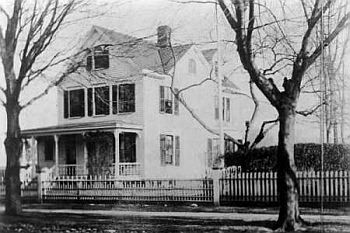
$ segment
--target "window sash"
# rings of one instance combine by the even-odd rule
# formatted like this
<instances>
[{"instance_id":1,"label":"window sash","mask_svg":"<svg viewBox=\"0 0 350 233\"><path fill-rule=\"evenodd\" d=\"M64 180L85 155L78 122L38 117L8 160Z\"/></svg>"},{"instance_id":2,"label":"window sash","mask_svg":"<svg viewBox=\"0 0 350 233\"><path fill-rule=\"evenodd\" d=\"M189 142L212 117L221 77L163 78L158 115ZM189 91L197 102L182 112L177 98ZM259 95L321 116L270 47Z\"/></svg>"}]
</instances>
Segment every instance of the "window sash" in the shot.
<instances>
[{"instance_id":1,"label":"window sash","mask_svg":"<svg viewBox=\"0 0 350 233\"><path fill-rule=\"evenodd\" d=\"M196 72L196 63L194 59L190 59L189 62L189 68L188 66L189 70L190 75L191 74L195 74Z\"/></svg>"},{"instance_id":2,"label":"window sash","mask_svg":"<svg viewBox=\"0 0 350 233\"><path fill-rule=\"evenodd\" d=\"M174 102L174 96L170 89L170 87L160 86L160 112L162 113L173 114L175 105Z\"/></svg>"},{"instance_id":3,"label":"window sash","mask_svg":"<svg viewBox=\"0 0 350 233\"><path fill-rule=\"evenodd\" d=\"M135 112L135 85L133 84L121 84L120 86L119 84L119 88L118 108L118 112L120 113Z\"/></svg>"},{"instance_id":4,"label":"window sash","mask_svg":"<svg viewBox=\"0 0 350 233\"><path fill-rule=\"evenodd\" d=\"M110 64L109 63L109 51L107 48L100 46L96 46L98 47L93 48L90 55L87 56L86 64L86 68L89 72L90 71L94 69L105 69L109 68Z\"/></svg>"},{"instance_id":5,"label":"window sash","mask_svg":"<svg viewBox=\"0 0 350 233\"><path fill-rule=\"evenodd\" d=\"M70 90L64 91L64 118L79 117L84 117L85 115L85 90L83 89L76 89L74 90Z\"/></svg>"},{"instance_id":6,"label":"window sash","mask_svg":"<svg viewBox=\"0 0 350 233\"><path fill-rule=\"evenodd\" d=\"M100 87L96 87L94 88L95 106L95 115L109 115L109 107L110 103L109 94L109 86L104 86Z\"/></svg>"},{"instance_id":7,"label":"window sash","mask_svg":"<svg viewBox=\"0 0 350 233\"><path fill-rule=\"evenodd\" d=\"M164 134L160 134L160 158L161 166L169 165L180 166L180 137L178 136Z\"/></svg>"}]
</instances>

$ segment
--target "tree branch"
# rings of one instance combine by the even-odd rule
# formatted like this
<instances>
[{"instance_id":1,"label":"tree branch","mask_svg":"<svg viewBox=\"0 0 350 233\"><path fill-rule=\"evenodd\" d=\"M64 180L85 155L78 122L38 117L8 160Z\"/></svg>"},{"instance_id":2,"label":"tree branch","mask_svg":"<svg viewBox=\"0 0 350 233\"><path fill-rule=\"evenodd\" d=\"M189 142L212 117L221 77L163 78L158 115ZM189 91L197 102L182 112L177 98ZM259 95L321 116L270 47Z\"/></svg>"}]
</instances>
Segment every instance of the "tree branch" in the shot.
<instances>
[{"instance_id":1,"label":"tree branch","mask_svg":"<svg viewBox=\"0 0 350 233\"><path fill-rule=\"evenodd\" d=\"M262 125L259 133L252 144L251 145L249 149L250 150L254 149L258 143L262 141L262 140L265 136L268 131L272 129L272 128L279 120L279 118L276 118L278 119L268 121L264 121ZM264 129L265 125L267 125L268 124L273 124L272 126L265 130Z\"/></svg>"},{"instance_id":2,"label":"tree branch","mask_svg":"<svg viewBox=\"0 0 350 233\"><path fill-rule=\"evenodd\" d=\"M75 72L81 66L81 62L78 63L74 61L70 64L68 69L57 78L56 81L52 82L39 94L35 96L25 103L21 105L21 109L23 109L27 107L39 99L44 96L48 93L50 89L56 86L62 82L67 76Z\"/></svg>"},{"instance_id":3,"label":"tree branch","mask_svg":"<svg viewBox=\"0 0 350 233\"><path fill-rule=\"evenodd\" d=\"M296 113L305 117L306 117L313 114L313 113L317 111L317 109L318 109L323 105L326 103L322 103L324 104L320 104L315 107L314 108L310 110L296 111Z\"/></svg>"},{"instance_id":4,"label":"tree branch","mask_svg":"<svg viewBox=\"0 0 350 233\"><path fill-rule=\"evenodd\" d=\"M340 21L330 35L324 40L323 45L324 48L328 46L338 35L343 29L350 25L348 21L349 21L350 17L350 13L347 13ZM307 68L314 63L316 59L320 56L322 49L322 44L320 44L314 51L311 56L309 56L306 60L306 68Z\"/></svg>"}]
</instances>

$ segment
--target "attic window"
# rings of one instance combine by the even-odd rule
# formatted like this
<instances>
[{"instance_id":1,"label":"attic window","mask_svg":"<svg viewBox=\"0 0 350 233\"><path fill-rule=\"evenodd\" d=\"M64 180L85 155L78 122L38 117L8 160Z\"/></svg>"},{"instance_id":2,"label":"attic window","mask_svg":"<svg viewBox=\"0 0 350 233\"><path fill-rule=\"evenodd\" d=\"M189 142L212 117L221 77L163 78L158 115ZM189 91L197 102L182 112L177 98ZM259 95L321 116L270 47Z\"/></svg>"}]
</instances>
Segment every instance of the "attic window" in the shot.
<instances>
[{"instance_id":1,"label":"attic window","mask_svg":"<svg viewBox=\"0 0 350 233\"><path fill-rule=\"evenodd\" d=\"M87 58L87 64L86 69L90 71L90 70L99 69L105 69L109 68L109 50L108 50L107 46L98 46L94 48L93 48L90 55Z\"/></svg>"},{"instance_id":2,"label":"attic window","mask_svg":"<svg viewBox=\"0 0 350 233\"><path fill-rule=\"evenodd\" d=\"M189 65L188 70L189 73L191 74L195 74L196 72L196 63L194 59L190 59L188 65Z\"/></svg>"}]
</instances>

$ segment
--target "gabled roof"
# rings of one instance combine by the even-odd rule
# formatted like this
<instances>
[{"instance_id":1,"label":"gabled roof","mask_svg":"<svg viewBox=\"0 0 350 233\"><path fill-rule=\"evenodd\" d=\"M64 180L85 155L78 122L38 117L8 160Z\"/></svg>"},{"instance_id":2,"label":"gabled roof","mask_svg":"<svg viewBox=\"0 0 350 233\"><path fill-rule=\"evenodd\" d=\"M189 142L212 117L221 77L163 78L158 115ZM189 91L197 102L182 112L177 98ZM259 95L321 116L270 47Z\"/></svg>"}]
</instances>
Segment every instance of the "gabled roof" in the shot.
<instances>
[{"instance_id":1,"label":"gabled roof","mask_svg":"<svg viewBox=\"0 0 350 233\"><path fill-rule=\"evenodd\" d=\"M172 62L162 61L160 57L159 50L155 43L153 43L142 38L138 38L120 33L115 31L98 26L93 26L86 36L86 39L81 48L89 48L103 44L113 48L110 53L112 56L116 57L123 62L129 64L128 69L134 69L129 71L129 73L139 73L143 69L147 69L161 73L168 73L175 64ZM178 45L173 47L173 49L176 61L179 61L192 45ZM172 59L173 55L171 49L168 53L164 54L166 59Z\"/></svg>"},{"instance_id":2,"label":"gabled roof","mask_svg":"<svg viewBox=\"0 0 350 233\"><path fill-rule=\"evenodd\" d=\"M203 55L208 62L210 64L211 64L215 53L217 52L217 49L206 49L208 50L203 50L201 51Z\"/></svg>"},{"instance_id":3,"label":"gabled roof","mask_svg":"<svg viewBox=\"0 0 350 233\"><path fill-rule=\"evenodd\" d=\"M225 87L231 88L234 89L238 90L241 89L237 86L230 80L226 77L224 77L224 79L222 81L222 86Z\"/></svg>"}]
</instances>

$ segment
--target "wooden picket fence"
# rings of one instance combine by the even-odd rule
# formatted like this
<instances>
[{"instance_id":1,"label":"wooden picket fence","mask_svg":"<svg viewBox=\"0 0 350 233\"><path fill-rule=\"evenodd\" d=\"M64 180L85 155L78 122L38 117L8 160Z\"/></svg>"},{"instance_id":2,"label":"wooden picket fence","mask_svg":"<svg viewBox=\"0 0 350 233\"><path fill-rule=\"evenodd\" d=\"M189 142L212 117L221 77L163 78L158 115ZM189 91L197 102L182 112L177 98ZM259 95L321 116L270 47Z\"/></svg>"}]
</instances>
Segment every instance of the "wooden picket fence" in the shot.
<instances>
[{"instance_id":1,"label":"wooden picket fence","mask_svg":"<svg viewBox=\"0 0 350 233\"><path fill-rule=\"evenodd\" d=\"M234 170L224 170L220 182L220 202L223 203L264 202L274 203L278 202L277 185L277 172L238 172ZM299 201L302 203L320 203L321 197L325 203L343 203L349 205L350 203L350 171L326 171L322 173L319 171L300 171L296 173L300 188Z\"/></svg>"},{"instance_id":2,"label":"wooden picket fence","mask_svg":"<svg viewBox=\"0 0 350 233\"><path fill-rule=\"evenodd\" d=\"M86 202L107 202L126 201L159 202L204 202L213 203L213 181L210 179L193 179L189 180L159 179L135 180L117 180L113 177L89 177L85 176L79 177L60 177L53 181L42 181L42 202L49 202L66 201L73 202L77 201Z\"/></svg>"},{"instance_id":3,"label":"wooden picket fence","mask_svg":"<svg viewBox=\"0 0 350 233\"><path fill-rule=\"evenodd\" d=\"M33 180L29 182L23 182L21 185L21 193L22 201L25 201L34 202L38 201L38 183L36 179ZM2 177L0 177L0 200L4 200L5 198L6 187L5 184L4 176Z\"/></svg>"}]
</instances>

